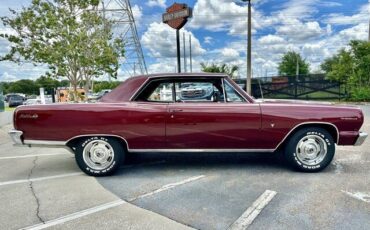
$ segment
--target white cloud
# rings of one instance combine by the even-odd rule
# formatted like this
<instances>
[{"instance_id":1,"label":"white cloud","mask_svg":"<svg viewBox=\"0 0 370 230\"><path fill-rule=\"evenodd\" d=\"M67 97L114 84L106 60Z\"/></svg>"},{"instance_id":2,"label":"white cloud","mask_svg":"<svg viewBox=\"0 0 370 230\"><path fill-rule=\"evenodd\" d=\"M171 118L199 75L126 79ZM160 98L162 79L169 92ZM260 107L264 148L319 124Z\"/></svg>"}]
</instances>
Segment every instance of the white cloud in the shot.
<instances>
[{"instance_id":1,"label":"white cloud","mask_svg":"<svg viewBox=\"0 0 370 230\"><path fill-rule=\"evenodd\" d=\"M176 35L175 30L171 28L167 25L162 23L152 22L149 26L147 30L143 35L141 39L142 45L150 51L150 56L158 58L167 57L176 57ZM192 53L194 57L200 55L204 54L206 51L202 48L200 43L198 39L190 32L184 29L180 30L181 40L183 31L187 40L190 33L192 40ZM188 42L185 43L188 45Z\"/></svg>"},{"instance_id":2,"label":"white cloud","mask_svg":"<svg viewBox=\"0 0 370 230\"><path fill-rule=\"evenodd\" d=\"M166 8L166 0L150 0L145 4L148 5L150 7L155 7L155 6L163 8Z\"/></svg>"},{"instance_id":3,"label":"white cloud","mask_svg":"<svg viewBox=\"0 0 370 230\"><path fill-rule=\"evenodd\" d=\"M370 2L365 4L359 9L358 13L351 15L345 15L341 13L333 13L328 15L324 22L328 24L341 25L354 25L356 24L368 22L369 18L368 17L370 14Z\"/></svg>"},{"instance_id":4,"label":"white cloud","mask_svg":"<svg viewBox=\"0 0 370 230\"><path fill-rule=\"evenodd\" d=\"M16 76L14 75L9 74L8 72L4 72L1 76L0 79L0 83L1 81L5 81L5 82L18 80Z\"/></svg>"},{"instance_id":5,"label":"white cloud","mask_svg":"<svg viewBox=\"0 0 370 230\"><path fill-rule=\"evenodd\" d=\"M213 38L209 36L205 36L207 37L204 37L204 41L202 41L206 44L212 44L213 42Z\"/></svg>"},{"instance_id":6,"label":"white cloud","mask_svg":"<svg viewBox=\"0 0 370 230\"><path fill-rule=\"evenodd\" d=\"M279 43L285 43L285 39L279 36L270 34L259 38L258 41L261 45L269 45Z\"/></svg>"},{"instance_id":7,"label":"white cloud","mask_svg":"<svg viewBox=\"0 0 370 230\"><path fill-rule=\"evenodd\" d=\"M20 65L17 64L12 62L7 61L4 61L0 62L0 73L4 73L0 76L0 81L2 81L4 76L8 79L8 81L12 80L27 79L36 79L45 73L47 70L46 66L38 65L40 66L34 66L33 64L29 63L24 63Z\"/></svg>"},{"instance_id":8,"label":"white cloud","mask_svg":"<svg viewBox=\"0 0 370 230\"><path fill-rule=\"evenodd\" d=\"M136 23L139 23L141 21L143 13L142 12L142 8L140 6L136 5L135 5L130 9L132 9L132 13Z\"/></svg>"},{"instance_id":9,"label":"white cloud","mask_svg":"<svg viewBox=\"0 0 370 230\"><path fill-rule=\"evenodd\" d=\"M222 58L223 58L225 62L229 62L236 61L240 58L240 54L239 53L236 49L230 48L224 48L221 50Z\"/></svg>"},{"instance_id":10,"label":"white cloud","mask_svg":"<svg viewBox=\"0 0 370 230\"><path fill-rule=\"evenodd\" d=\"M314 38L318 38L324 34L324 30L320 27L320 24L316 21L311 21L303 23L297 20L294 23L294 25L290 24L283 25L277 28L277 33L281 35L287 36L289 39L294 40L298 40L302 41Z\"/></svg>"}]
</instances>

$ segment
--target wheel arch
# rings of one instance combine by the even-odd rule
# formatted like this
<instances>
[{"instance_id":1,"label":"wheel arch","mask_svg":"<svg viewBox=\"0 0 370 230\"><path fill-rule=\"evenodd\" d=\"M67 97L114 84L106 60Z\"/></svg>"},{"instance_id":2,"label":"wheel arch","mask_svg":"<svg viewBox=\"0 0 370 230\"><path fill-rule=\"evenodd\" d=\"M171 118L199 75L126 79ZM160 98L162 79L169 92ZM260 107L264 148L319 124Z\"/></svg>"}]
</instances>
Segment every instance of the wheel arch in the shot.
<instances>
[{"instance_id":1,"label":"wheel arch","mask_svg":"<svg viewBox=\"0 0 370 230\"><path fill-rule=\"evenodd\" d=\"M73 150L75 150L75 146L83 139L85 139L91 137L108 137L113 138L121 142L127 153L129 149L129 148L127 140L122 137L117 135L107 134L87 134L85 135L81 135L75 136L71 138L66 141L66 146L67 146Z\"/></svg>"},{"instance_id":2,"label":"wheel arch","mask_svg":"<svg viewBox=\"0 0 370 230\"><path fill-rule=\"evenodd\" d=\"M330 134L333 138L335 143L338 144L339 142L339 131L337 127L333 124L328 122L305 122L297 125L289 131L283 139L278 145L275 150L275 151L280 149L283 148L289 139L291 137L298 131L304 128L311 127L317 127L322 128L329 132Z\"/></svg>"}]
</instances>

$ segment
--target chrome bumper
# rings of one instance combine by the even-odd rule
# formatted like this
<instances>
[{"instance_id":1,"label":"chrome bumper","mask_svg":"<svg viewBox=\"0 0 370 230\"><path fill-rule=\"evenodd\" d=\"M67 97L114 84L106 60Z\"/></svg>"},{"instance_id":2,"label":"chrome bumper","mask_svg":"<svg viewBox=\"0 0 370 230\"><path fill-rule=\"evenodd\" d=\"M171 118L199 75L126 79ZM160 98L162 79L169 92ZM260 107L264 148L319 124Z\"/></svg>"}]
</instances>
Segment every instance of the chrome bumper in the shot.
<instances>
[{"instance_id":1,"label":"chrome bumper","mask_svg":"<svg viewBox=\"0 0 370 230\"><path fill-rule=\"evenodd\" d=\"M362 145L366 138L367 138L368 134L364 132L360 132L358 137L354 145L357 146Z\"/></svg>"},{"instance_id":2,"label":"chrome bumper","mask_svg":"<svg viewBox=\"0 0 370 230\"><path fill-rule=\"evenodd\" d=\"M10 130L8 133L10 136L13 142L17 145L23 145L23 141L22 138L23 132L18 130Z\"/></svg>"}]
</instances>

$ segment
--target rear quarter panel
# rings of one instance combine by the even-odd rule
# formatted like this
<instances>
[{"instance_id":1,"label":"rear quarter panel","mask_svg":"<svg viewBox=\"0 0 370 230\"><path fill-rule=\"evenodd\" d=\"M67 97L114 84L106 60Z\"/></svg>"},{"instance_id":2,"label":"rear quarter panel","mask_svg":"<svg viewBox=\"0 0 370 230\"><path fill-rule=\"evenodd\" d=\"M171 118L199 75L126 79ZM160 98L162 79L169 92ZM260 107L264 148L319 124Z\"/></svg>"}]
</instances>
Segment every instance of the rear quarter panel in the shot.
<instances>
[{"instance_id":1,"label":"rear quarter panel","mask_svg":"<svg viewBox=\"0 0 370 230\"><path fill-rule=\"evenodd\" d=\"M23 106L15 111L15 128L24 132L23 136L25 140L38 140L61 141L66 141L76 136L82 135L103 134L108 135L110 134L119 136L123 138L128 142L130 148L134 148L140 144L140 148L155 148L164 147L160 144L164 143L165 137L164 120L165 118L163 113L166 109L166 105L142 106L138 104L128 102L126 103L117 103L77 104L53 105ZM32 118L33 115L37 115L37 118Z\"/></svg>"},{"instance_id":2,"label":"rear quarter panel","mask_svg":"<svg viewBox=\"0 0 370 230\"><path fill-rule=\"evenodd\" d=\"M324 105L295 104L261 103L262 121L261 129L266 135L266 144L268 148L274 148L296 127L302 124L309 123L329 123L335 125L339 132L339 138L338 145L352 145L357 137L363 122L363 116L362 112L359 108L355 107Z\"/></svg>"}]
</instances>

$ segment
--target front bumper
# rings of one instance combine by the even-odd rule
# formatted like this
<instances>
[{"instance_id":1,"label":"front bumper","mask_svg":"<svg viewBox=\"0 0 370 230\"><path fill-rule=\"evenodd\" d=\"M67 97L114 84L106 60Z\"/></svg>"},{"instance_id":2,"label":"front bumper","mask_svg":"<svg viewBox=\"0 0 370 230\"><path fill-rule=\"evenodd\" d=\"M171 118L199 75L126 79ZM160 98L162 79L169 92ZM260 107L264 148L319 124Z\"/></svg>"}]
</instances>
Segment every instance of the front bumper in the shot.
<instances>
[{"instance_id":1,"label":"front bumper","mask_svg":"<svg viewBox=\"0 0 370 230\"><path fill-rule=\"evenodd\" d=\"M23 132L18 130L10 130L8 133L10 136L13 142L17 145L23 145L23 140L22 138Z\"/></svg>"},{"instance_id":2,"label":"front bumper","mask_svg":"<svg viewBox=\"0 0 370 230\"><path fill-rule=\"evenodd\" d=\"M366 138L367 138L368 134L364 132L360 132L358 137L354 145L357 146L362 145Z\"/></svg>"}]
</instances>

